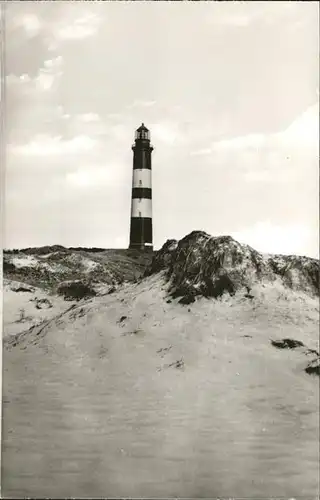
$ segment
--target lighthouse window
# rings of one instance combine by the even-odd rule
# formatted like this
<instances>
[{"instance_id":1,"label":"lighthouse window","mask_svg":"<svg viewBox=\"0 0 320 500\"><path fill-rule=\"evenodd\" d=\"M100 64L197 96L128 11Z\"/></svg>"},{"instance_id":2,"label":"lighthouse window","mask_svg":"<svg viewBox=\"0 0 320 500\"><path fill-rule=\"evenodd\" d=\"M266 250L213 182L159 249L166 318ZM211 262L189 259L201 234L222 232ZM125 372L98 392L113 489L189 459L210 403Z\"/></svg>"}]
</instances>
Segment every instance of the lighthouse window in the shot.
<instances>
[{"instance_id":1,"label":"lighthouse window","mask_svg":"<svg viewBox=\"0 0 320 500\"><path fill-rule=\"evenodd\" d=\"M141 211L139 211L139 216L141 219Z\"/></svg>"},{"instance_id":2,"label":"lighthouse window","mask_svg":"<svg viewBox=\"0 0 320 500\"><path fill-rule=\"evenodd\" d=\"M142 180L139 180L139 186L142 186Z\"/></svg>"}]
</instances>

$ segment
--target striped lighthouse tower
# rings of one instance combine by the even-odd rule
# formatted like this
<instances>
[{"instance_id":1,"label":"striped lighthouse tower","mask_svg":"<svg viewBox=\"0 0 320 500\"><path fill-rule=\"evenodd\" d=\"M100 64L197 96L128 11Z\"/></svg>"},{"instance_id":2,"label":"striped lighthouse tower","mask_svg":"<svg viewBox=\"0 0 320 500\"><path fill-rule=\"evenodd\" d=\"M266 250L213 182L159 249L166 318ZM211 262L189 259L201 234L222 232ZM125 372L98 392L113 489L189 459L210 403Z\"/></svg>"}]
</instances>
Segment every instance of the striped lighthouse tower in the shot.
<instances>
[{"instance_id":1,"label":"striped lighthouse tower","mask_svg":"<svg viewBox=\"0 0 320 500\"><path fill-rule=\"evenodd\" d=\"M130 239L129 249L149 250L153 250L152 233L152 193L151 160L151 155L153 148L150 143L150 133L143 123L135 132L135 143L132 147L133 153L133 167L132 190L131 218Z\"/></svg>"}]
</instances>

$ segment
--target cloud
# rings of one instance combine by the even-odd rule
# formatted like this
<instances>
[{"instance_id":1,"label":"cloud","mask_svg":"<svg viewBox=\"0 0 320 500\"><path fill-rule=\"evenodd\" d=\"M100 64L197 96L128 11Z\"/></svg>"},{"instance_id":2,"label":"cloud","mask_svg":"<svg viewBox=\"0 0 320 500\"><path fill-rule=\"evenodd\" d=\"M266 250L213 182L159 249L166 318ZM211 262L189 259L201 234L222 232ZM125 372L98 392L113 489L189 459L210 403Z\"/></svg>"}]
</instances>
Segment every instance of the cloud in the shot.
<instances>
[{"instance_id":1,"label":"cloud","mask_svg":"<svg viewBox=\"0 0 320 500\"><path fill-rule=\"evenodd\" d=\"M262 148L266 146L278 146L291 147L295 149L318 146L319 138L319 103L311 106L295 119L286 129L274 134L250 134L214 142L211 149L216 150L231 150L236 149L238 150L250 148Z\"/></svg>"},{"instance_id":2,"label":"cloud","mask_svg":"<svg viewBox=\"0 0 320 500\"><path fill-rule=\"evenodd\" d=\"M211 155L212 151L212 148L204 148L202 149L201 149L193 151L190 152L190 156L204 156Z\"/></svg>"},{"instance_id":3,"label":"cloud","mask_svg":"<svg viewBox=\"0 0 320 500\"><path fill-rule=\"evenodd\" d=\"M319 118L318 114L319 104L311 106L294 120L290 125L280 132L272 134L250 134L217 141L209 145L210 147L193 152L193 155L206 155L212 163L221 168L225 168L249 182L287 182L294 179L300 179L302 175L315 175L315 169L317 165L318 157L319 131Z\"/></svg>"},{"instance_id":4,"label":"cloud","mask_svg":"<svg viewBox=\"0 0 320 500\"><path fill-rule=\"evenodd\" d=\"M79 17L73 19L67 16L66 15L66 19L60 21L57 25L53 27L52 34L56 42L65 41L79 40L87 38L95 35L99 28L100 23L100 19L98 15L91 13L87 12Z\"/></svg>"},{"instance_id":5,"label":"cloud","mask_svg":"<svg viewBox=\"0 0 320 500\"><path fill-rule=\"evenodd\" d=\"M92 187L109 187L121 184L124 182L124 174L126 169L125 166L112 164L104 165L86 165L81 168L67 174L66 176L66 180L71 186L82 189L89 189Z\"/></svg>"},{"instance_id":6,"label":"cloud","mask_svg":"<svg viewBox=\"0 0 320 500\"><path fill-rule=\"evenodd\" d=\"M167 122L157 123L150 124L150 129L152 134L152 138L156 141L160 143L165 143L169 145L173 145L174 143L183 139L183 135L179 129L178 125L173 123Z\"/></svg>"},{"instance_id":7,"label":"cloud","mask_svg":"<svg viewBox=\"0 0 320 500\"><path fill-rule=\"evenodd\" d=\"M96 122L100 120L100 118L98 114L94 113L84 113L86 114L82 114L78 115L78 120L82 122Z\"/></svg>"},{"instance_id":8,"label":"cloud","mask_svg":"<svg viewBox=\"0 0 320 500\"><path fill-rule=\"evenodd\" d=\"M290 153L290 151L304 153L313 151L318 148L319 140L319 102L309 107L300 115L286 128L277 133L269 134L251 134L223 139L209 144L210 147L203 147L190 153L191 156L204 156L221 152L230 155L234 152L243 153L258 151L270 154L285 150Z\"/></svg>"},{"instance_id":9,"label":"cloud","mask_svg":"<svg viewBox=\"0 0 320 500\"><path fill-rule=\"evenodd\" d=\"M310 249L310 254L317 258L319 257L318 244L318 237L317 232L312 233L310 228L300 224L282 225L277 225L273 224L269 221L263 221L256 224L251 227L232 233L232 236L237 240L242 243L248 244L257 250L263 253L296 254L303 254L308 245Z\"/></svg>"},{"instance_id":10,"label":"cloud","mask_svg":"<svg viewBox=\"0 0 320 500\"><path fill-rule=\"evenodd\" d=\"M95 13L90 12L87 8L82 10L79 15L79 7L76 8L72 5L64 4L66 5L59 5L59 10L52 11L60 13L58 20L55 14L51 20L49 16L42 17L33 13L19 14L9 19L14 29L22 28L27 38L31 39L41 35L46 42L47 50L52 51L57 51L63 42L77 41L89 38L97 33L100 25L100 17Z\"/></svg>"},{"instance_id":11,"label":"cloud","mask_svg":"<svg viewBox=\"0 0 320 500\"><path fill-rule=\"evenodd\" d=\"M217 142L212 145L213 150L217 150L226 149L230 150L232 149L255 148L262 146L265 142L266 136L262 134L251 134L243 136L222 140Z\"/></svg>"},{"instance_id":12,"label":"cloud","mask_svg":"<svg viewBox=\"0 0 320 500\"><path fill-rule=\"evenodd\" d=\"M63 74L63 60L61 56L59 56L54 59L49 59L44 61L43 67L39 69L39 72L37 76L34 80L37 89L44 91L50 90L57 81Z\"/></svg>"},{"instance_id":13,"label":"cloud","mask_svg":"<svg viewBox=\"0 0 320 500\"><path fill-rule=\"evenodd\" d=\"M293 2L283 1L276 4L273 2L256 2L252 3L244 1L232 2L231 6L226 2L219 2L214 11L214 15L208 17L207 22L219 26L237 28L247 27L254 23L258 23L268 25L283 24L287 22L297 25L301 22L302 15L314 14L311 9L315 9L311 1L304 5L299 2Z\"/></svg>"},{"instance_id":14,"label":"cloud","mask_svg":"<svg viewBox=\"0 0 320 500\"><path fill-rule=\"evenodd\" d=\"M78 154L92 151L97 144L97 141L91 137L83 135L75 137L69 140L64 140L59 136L54 137L43 135L39 135L29 142L25 144L15 145L9 145L9 152L17 155L24 156L47 157L61 155Z\"/></svg>"},{"instance_id":15,"label":"cloud","mask_svg":"<svg viewBox=\"0 0 320 500\"><path fill-rule=\"evenodd\" d=\"M34 78L25 73L20 75L10 74L6 77L6 86L19 86L17 90L21 93L26 92L50 91L54 87L63 75L63 59L61 55L54 58L45 60Z\"/></svg>"},{"instance_id":16,"label":"cloud","mask_svg":"<svg viewBox=\"0 0 320 500\"><path fill-rule=\"evenodd\" d=\"M135 100L133 103L128 106L128 109L143 107L151 107L155 105L157 101L153 100Z\"/></svg>"},{"instance_id":17,"label":"cloud","mask_svg":"<svg viewBox=\"0 0 320 500\"><path fill-rule=\"evenodd\" d=\"M256 5L252 4L248 5L248 2L242 1L233 2L231 7L231 9L227 2L220 2L215 5L213 15L209 15L207 19L207 23L218 26L239 28L246 27L258 19L261 18L274 21L274 10L267 5L270 2L256 2ZM284 2L281 2L277 9L278 13L282 11Z\"/></svg>"},{"instance_id":18,"label":"cloud","mask_svg":"<svg viewBox=\"0 0 320 500\"><path fill-rule=\"evenodd\" d=\"M26 14L21 16L17 16L14 20L14 27L18 28L21 27L23 28L28 38L33 38L37 36L41 31L43 26L43 24L37 15L33 14Z\"/></svg>"},{"instance_id":19,"label":"cloud","mask_svg":"<svg viewBox=\"0 0 320 500\"><path fill-rule=\"evenodd\" d=\"M32 79L29 74L14 75L16 74L10 74L6 76L5 81L7 86L10 85L20 85L24 84L29 83L33 80Z\"/></svg>"},{"instance_id":20,"label":"cloud","mask_svg":"<svg viewBox=\"0 0 320 500\"><path fill-rule=\"evenodd\" d=\"M295 120L289 127L279 134L276 134L275 137L279 142L287 146L303 148L318 148L319 140L319 102L316 104L311 106Z\"/></svg>"},{"instance_id":21,"label":"cloud","mask_svg":"<svg viewBox=\"0 0 320 500\"><path fill-rule=\"evenodd\" d=\"M61 122L64 122L64 127L68 134L75 136L81 135L79 136L85 135L89 136L98 140L102 138L105 142L110 132L110 126L108 122L105 118L103 119L96 113L91 112L85 113L76 114L70 115L72 114L66 113L62 108L61 112L60 117Z\"/></svg>"}]
</instances>

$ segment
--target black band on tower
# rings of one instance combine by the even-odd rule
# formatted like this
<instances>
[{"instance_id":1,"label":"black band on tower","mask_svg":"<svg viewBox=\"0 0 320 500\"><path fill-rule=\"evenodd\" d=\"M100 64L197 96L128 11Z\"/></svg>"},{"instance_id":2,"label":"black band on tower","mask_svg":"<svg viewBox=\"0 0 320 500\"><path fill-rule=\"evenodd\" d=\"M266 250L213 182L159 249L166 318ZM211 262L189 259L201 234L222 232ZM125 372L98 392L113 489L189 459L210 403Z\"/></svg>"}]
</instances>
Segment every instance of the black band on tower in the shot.
<instances>
[{"instance_id":1,"label":"black band on tower","mask_svg":"<svg viewBox=\"0 0 320 500\"><path fill-rule=\"evenodd\" d=\"M152 199L152 189L150 188L132 188L132 199Z\"/></svg>"},{"instance_id":2,"label":"black band on tower","mask_svg":"<svg viewBox=\"0 0 320 500\"><path fill-rule=\"evenodd\" d=\"M130 242L130 247L141 247L144 243L148 243L152 244L152 218L131 218Z\"/></svg>"},{"instance_id":3,"label":"black band on tower","mask_svg":"<svg viewBox=\"0 0 320 500\"><path fill-rule=\"evenodd\" d=\"M134 153L133 164L133 169L147 169L151 170L151 153L153 149L149 144L147 147L143 148L137 148L135 145L133 148Z\"/></svg>"}]
</instances>

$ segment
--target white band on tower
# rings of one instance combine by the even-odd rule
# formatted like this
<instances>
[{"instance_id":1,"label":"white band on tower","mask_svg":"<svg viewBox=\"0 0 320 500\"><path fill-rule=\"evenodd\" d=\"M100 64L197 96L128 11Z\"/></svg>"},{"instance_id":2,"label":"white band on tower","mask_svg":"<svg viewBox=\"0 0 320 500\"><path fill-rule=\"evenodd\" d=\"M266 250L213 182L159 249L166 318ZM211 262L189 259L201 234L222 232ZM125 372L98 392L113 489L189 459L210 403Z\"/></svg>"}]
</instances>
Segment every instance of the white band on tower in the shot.
<instances>
[{"instance_id":1,"label":"white band on tower","mask_svg":"<svg viewBox=\"0 0 320 500\"><path fill-rule=\"evenodd\" d=\"M151 188L152 184L151 177L151 170L147 169L133 169L133 174L132 187L137 188L142 187Z\"/></svg>"},{"instance_id":2,"label":"white band on tower","mask_svg":"<svg viewBox=\"0 0 320 500\"><path fill-rule=\"evenodd\" d=\"M138 199L132 199L131 216L131 217L148 218L152 218L152 201L151 199L141 198L142 199L136 198Z\"/></svg>"}]
</instances>

